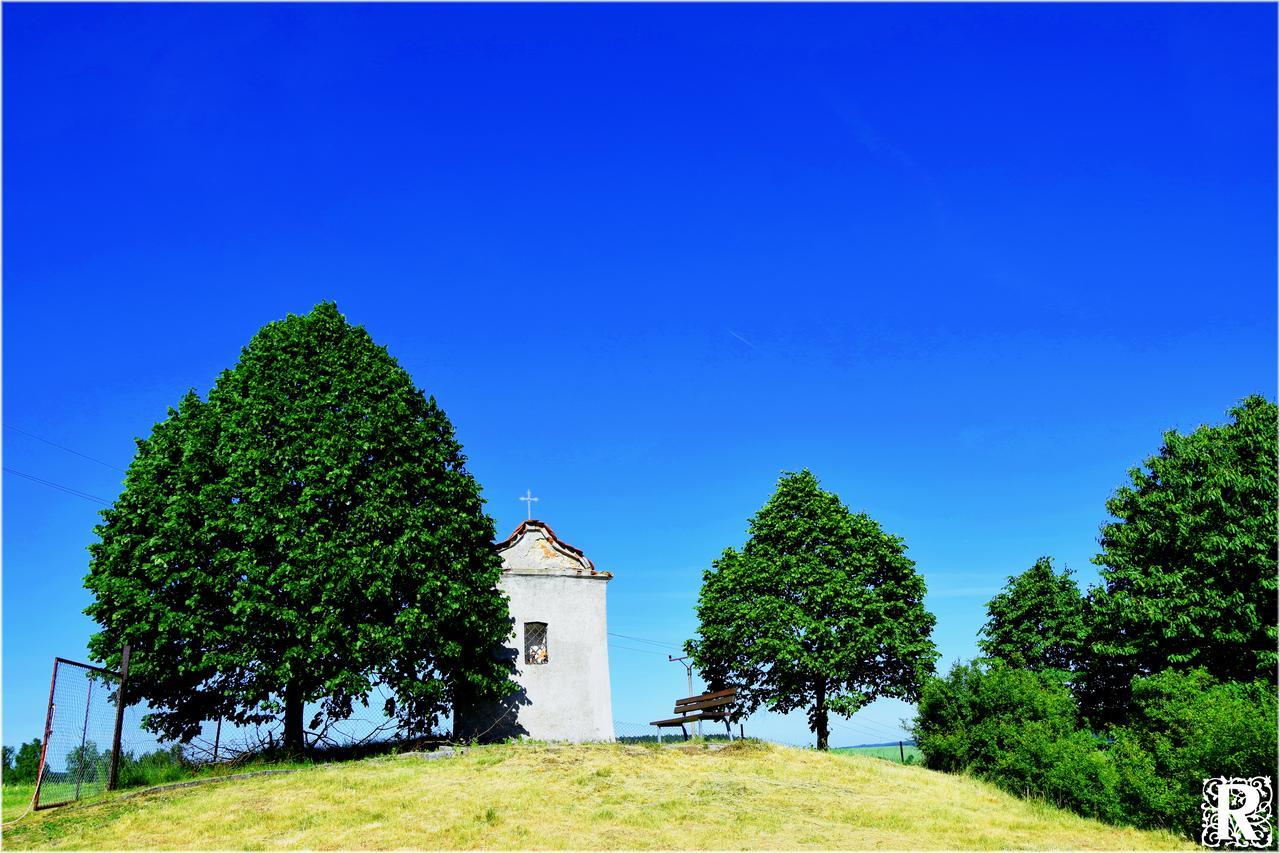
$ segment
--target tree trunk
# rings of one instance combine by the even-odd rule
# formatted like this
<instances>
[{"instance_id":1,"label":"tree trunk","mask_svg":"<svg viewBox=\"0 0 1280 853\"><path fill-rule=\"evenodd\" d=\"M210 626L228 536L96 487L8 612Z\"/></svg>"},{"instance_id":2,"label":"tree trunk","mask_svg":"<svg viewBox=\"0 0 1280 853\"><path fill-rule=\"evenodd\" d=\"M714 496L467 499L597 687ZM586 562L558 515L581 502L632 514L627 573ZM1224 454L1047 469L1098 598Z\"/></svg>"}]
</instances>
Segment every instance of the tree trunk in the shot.
<instances>
[{"instance_id":1,"label":"tree trunk","mask_svg":"<svg viewBox=\"0 0 1280 853\"><path fill-rule=\"evenodd\" d=\"M290 682L285 689L285 704L283 745L286 752L296 755L301 755L304 750L303 709L302 691L300 686L295 682Z\"/></svg>"},{"instance_id":2,"label":"tree trunk","mask_svg":"<svg viewBox=\"0 0 1280 853\"><path fill-rule=\"evenodd\" d=\"M828 713L825 702L825 682L818 687L815 706L815 717L814 721L817 740L817 750L828 751L829 732Z\"/></svg>"}]
</instances>

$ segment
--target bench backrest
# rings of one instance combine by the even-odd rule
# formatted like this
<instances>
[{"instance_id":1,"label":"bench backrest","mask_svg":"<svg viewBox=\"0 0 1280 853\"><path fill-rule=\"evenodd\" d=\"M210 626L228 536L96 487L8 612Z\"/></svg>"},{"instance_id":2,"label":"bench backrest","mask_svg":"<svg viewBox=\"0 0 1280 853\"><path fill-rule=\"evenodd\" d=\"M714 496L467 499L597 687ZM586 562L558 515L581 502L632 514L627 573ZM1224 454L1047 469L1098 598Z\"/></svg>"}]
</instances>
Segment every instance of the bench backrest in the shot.
<instances>
[{"instance_id":1,"label":"bench backrest","mask_svg":"<svg viewBox=\"0 0 1280 853\"><path fill-rule=\"evenodd\" d=\"M736 700L737 688L729 688L727 689L684 698L676 701L673 713L683 714L712 709L730 705Z\"/></svg>"}]
</instances>

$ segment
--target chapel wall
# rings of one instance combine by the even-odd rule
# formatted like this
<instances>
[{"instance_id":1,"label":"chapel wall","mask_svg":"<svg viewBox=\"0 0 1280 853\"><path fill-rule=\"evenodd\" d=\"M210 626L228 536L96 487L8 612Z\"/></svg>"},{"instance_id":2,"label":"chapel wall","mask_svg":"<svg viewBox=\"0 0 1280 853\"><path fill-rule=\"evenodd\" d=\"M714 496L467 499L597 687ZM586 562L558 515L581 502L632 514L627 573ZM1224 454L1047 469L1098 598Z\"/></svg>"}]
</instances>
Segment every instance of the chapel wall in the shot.
<instances>
[{"instance_id":1,"label":"chapel wall","mask_svg":"<svg viewBox=\"0 0 1280 853\"><path fill-rule=\"evenodd\" d=\"M518 707L519 726L533 739L584 741L613 740L613 728L608 661L606 613L606 579L602 577L539 575L507 573L500 580L500 588L509 596L514 635L511 645L516 653L517 678L529 703ZM529 664L525 662L524 631L526 622L540 622L548 625L548 661L544 664Z\"/></svg>"}]
</instances>

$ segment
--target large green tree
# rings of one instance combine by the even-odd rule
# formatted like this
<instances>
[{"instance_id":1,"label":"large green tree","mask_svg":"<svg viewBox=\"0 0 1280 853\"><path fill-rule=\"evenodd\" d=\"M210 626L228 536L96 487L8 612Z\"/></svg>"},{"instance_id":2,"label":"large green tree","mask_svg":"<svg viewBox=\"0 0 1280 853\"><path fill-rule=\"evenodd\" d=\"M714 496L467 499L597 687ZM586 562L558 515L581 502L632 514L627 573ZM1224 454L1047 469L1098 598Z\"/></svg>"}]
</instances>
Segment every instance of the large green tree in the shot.
<instances>
[{"instance_id":1,"label":"large green tree","mask_svg":"<svg viewBox=\"0 0 1280 853\"><path fill-rule=\"evenodd\" d=\"M304 706L319 703L310 726L346 718L381 684L391 693L384 707L409 732L427 731L451 705L509 692L508 668L495 653L510 632L506 601L497 590L501 562L493 550L494 528L448 418L364 328L350 325L331 302L303 316L292 315L263 327L203 400L190 391L139 445L118 500L104 512L85 584L95 597L87 611L102 627L89 643L94 658L115 666L123 643L132 644L129 699L149 704L148 727L168 739L185 740L197 734L203 721L221 718L240 724L264 723L283 717L285 746L296 751L304 746Z\"/></svg>"},{"instance_id":2,"label":"large green tree","mask_svg":"<svg viewBox=\"0 0 1280 853\"><path fill-rule=\"evenodd\" d=\"M880 696L914 700L925 677L932 672L937 653L930 637L935 619L924 607L925 585L899 538L886 533L868 515L851 512L836 495L823 490L815 476L807 470L782 476L772 497L750 520L748 540L741 550L727 549L704 574L698 605L699 635L686 646L698 669L711 686L732 685L739 687L739 713L745 715L762 706L783 713L805 708L820 750L828 747L830 713L847 717Z\"/></svg>"},{"instance_id":3,"label":"large green tree","mask_svg":"<svg viewBox=\"0 0 1280 853\"><path fill-rule=\"evenodd\" d=\"M1055 571L1051 557L1040 557L1030 568L1018 575L1009 577L1005 586L987 605L988 620L981 629L978 644L987 657L1002 660L1015 667L1036 670L1073 670L1078 664L1085 637L1084 604L1080 590L1067 567L1060 573Z\"/></svg>"},{"instance_id":4,"label":"large green tree","mask_svg":"<svg viewBox=\"0 0 1280 853\"><path fill-rule=\"evenodd\" d=\"M1101 585L1090 590L1088 602L1089 652L1082 693L1088 713L1097 720L1117 719L1127 705L1131 680L1169 668L1180 670L1203 668L1221 681L1246 682L1261 678L1275 684L1277 653L1277 406L1257 395L1230 409L1230 423L1201 427L1188 434L1168 431L1159 452L1129 472L1130 483L1118 489L1105 506L1114 519L1101 528L1101 552L1093 561L1100 567Z\"/></svg>"}]
</instances>

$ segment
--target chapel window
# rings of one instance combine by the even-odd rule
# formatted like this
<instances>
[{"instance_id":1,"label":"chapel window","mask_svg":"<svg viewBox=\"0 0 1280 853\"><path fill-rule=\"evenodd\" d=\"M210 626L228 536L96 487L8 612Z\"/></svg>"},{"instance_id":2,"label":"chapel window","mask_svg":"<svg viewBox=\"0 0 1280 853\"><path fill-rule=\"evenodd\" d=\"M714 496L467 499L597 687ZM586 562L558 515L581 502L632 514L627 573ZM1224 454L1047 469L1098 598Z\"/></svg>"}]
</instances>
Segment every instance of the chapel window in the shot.
<instances>
[{"instance_id":1,"label":"chapel window","mask_svg":"<svg viewBox=\"0 0 1280 853\"><path fill-rule=\"evenodd\" d=\"M548 647L547 623L535 622L526 622L524 627L525 647L525 664L547 664L549 660Z\"/></svg>"}]
</instances>

